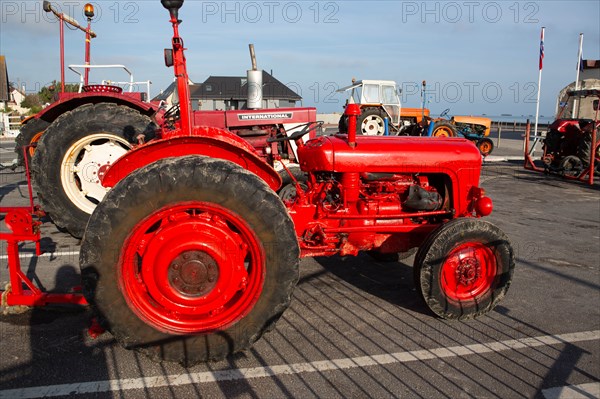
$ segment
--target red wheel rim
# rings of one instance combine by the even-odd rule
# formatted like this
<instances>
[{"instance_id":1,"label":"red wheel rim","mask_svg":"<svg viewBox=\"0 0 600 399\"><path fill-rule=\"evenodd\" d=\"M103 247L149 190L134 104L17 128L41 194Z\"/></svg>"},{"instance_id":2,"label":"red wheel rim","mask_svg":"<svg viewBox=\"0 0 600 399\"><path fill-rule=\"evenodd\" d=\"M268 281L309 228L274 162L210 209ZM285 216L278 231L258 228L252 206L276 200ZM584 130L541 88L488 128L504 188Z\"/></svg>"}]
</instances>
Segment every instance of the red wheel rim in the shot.
<instances>
[{"instance_id":1,"label":"red wheel rim","mask_svg":"<svg viewBox=\"0 0 600 399\"><path fill-rule=\"evenodd\" d=\"M461 245L451 251L444 261L441 270L441 286L446 296L453 300L458 301L473 300L487 293L491 288L497 272L497 267L496 258L492 250L488 247L481 243L469 242Z\"/></svg>"},{"instance_id":2,"label":"red wheel rim","mask_svg":"<svg viewBox=\"0 0 600 399\"><path fill-rule=\"evenodd\" d=\"M226 328L246 316L254 306L262 291L266 271L264 250L254 232L240 216L216 204L200 202L190 202L169 206L155 212L136 225L126 241L119 265L118 275L120 288L131 310L146 323L163 332L181 334L208 332Z\"/></svg>"}]
</instances>

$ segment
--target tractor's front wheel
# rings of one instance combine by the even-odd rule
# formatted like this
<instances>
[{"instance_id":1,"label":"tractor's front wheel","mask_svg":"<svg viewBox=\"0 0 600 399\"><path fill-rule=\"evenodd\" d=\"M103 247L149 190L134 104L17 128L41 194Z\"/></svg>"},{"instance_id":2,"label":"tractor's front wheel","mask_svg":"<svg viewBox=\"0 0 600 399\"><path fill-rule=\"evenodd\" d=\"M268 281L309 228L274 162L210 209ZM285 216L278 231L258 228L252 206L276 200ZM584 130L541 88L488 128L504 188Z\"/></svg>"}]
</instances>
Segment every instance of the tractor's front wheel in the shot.
<instances>
[{"instance_id":1,"label":"tractor's front wheel","mask_svg":"<svg viewBox=\"0 0 600 399\"><path fill-rule=\"evenodd\" d=\"M477 141L476 145L480 151L481 155L486 156L490 155L493 151L494 147L493 141L491 139L487 138L482 138Z\"/></svg>"},{"instance_id":2,"label":"tractor's front wheel","mask_svg":"<svg viewBox=\"0 0 600 399\"><path fill-rule=\"evenodd\" d=\"M223 358L229 354L246 349L272 327L288 305L298 277L299 249L292 220L276 194L257 176L228 161L197 156L161 159L131 174L113 188L92 215L82 242L80 260L85 297L94 307L103 323L124 347L143 352L156 360L174 361L187 365Z\"/></svg>"},{"instance_id":3,"label":"tractor's front wheel","mask_svg":"<svg viewBox=\"0 0 600 399\"><path fill-rule=\"evenodd\" d=\"M280 188L277 193L282 201L290 201L294 199L297 195L297 191L295 183L292 178L287 171L284 169L278 172L282 180L282 184ZM290 165L288 167L289 172L293 175L295 180L299 183L302 189L304 190L308 189L307 183L308 175L299 168L301 167Z\"/></svg>"},{"instance_id":4,"label":"tractor's front wheel","mask_svg":"<svg viewBox=\"0 0 600 399\"><path fill-rule=\"evenodd\" d=\"M513 251L507 236L493 224L475 218L461 218L450 221L433 232L419 249L415 259L414 269L415 285L429 309L439 316L446 319L467 319L489 312L504 297L510 285L515 264Z\"/></svg>"},{"instance_id":5,"label":"tractor's front wheel","mask_svg":"<svg viewBox=\"0 0 600 399\"><path fill-rule=\"evenodd\" d=\"M42 136L32 160L32 178L42 207L50 216L55 224L78 238L82 236L90 214L105 195L107 190L101 185L101 178L112 163L129 151L137 136L143 134L147 138L154 134L155 125L150 118L128 107L105 103L84 105L62 115L50 125Z\"/></svg>"}]
</instances>

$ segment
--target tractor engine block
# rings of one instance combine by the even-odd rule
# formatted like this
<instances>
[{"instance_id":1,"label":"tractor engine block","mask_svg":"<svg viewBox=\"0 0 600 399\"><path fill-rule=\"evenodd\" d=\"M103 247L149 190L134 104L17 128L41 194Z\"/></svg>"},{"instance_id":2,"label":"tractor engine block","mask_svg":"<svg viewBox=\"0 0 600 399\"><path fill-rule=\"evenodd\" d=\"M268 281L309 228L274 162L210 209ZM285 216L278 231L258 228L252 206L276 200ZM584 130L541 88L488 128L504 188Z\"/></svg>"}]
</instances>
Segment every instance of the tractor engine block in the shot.
<instances>
[{"instance_id":1,"label":"tractor engine block","mask_svg":"<svg viewBox=\"0 0 600 399\"><path fill-rule=\"evenodd\" d=\"M337 252L342 255L355 254L359 251L386 247L388 251L397 252L409 250L420 238L420 231L431 231L439 221L439 217L450 212L442 210L445 199L434 186L430 185L428 176L408 174L356 172L350 173L324 173L315 175L311 190L305 192L299 191L298 196L286 205L296 220L307 218L304 231L297 231L303 256L312 256Z\"/></svg>"}]
</instances>

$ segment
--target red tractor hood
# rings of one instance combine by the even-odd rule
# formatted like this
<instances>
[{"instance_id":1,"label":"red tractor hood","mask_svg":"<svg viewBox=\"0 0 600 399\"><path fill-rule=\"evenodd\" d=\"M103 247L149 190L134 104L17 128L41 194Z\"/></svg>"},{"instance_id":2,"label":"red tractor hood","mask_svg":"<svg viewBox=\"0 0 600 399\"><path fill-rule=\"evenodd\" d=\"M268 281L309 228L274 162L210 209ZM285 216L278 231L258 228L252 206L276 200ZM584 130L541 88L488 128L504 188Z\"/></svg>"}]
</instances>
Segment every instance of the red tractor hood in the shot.
<instances>
[{"instance_id":1,"label":"red tractor hood","mask_svg":"<svg viewBox=\"0 0 600 399\"><path fill-rule=\"evenodd\" d=\"M356 140L357 145L353 148L349 146L345 135L337 135L317 138L309 141L298 150L302 170L308 172L370 172L441 173L456 174L459 170L476 169L478 180L482 159L480 153L474 144L468 140L456 138L395 137L380 137L358 136Z\"/></svg>"}]
</instances>

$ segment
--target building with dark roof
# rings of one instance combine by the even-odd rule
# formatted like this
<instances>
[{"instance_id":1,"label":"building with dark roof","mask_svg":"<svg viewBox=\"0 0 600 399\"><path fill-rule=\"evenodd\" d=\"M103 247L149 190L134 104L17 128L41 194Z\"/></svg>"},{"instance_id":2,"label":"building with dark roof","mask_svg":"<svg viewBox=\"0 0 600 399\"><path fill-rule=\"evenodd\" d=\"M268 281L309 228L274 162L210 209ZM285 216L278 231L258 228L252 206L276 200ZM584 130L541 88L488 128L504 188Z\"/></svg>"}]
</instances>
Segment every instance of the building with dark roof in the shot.
<instances>
[{"instance_id":1,"label":"building with dark roof","mask_svg":"<svg viewBox=\"0 0 600 399\"><path fill-rule=\"evenodd\" d=\"M192 102L192 106L194 110L220 110L247 109L248 86L246 77L209 76L206 81L200 84L190 84L190 94ZM263 108L276 108L295 107L297 102L302 100L302 97L268 73L263 70ZM162 100L171 103L173 95L175 91L175 83L172 83L170 86L153 99L156 100Z\"/></svg>"}]
</instances>

